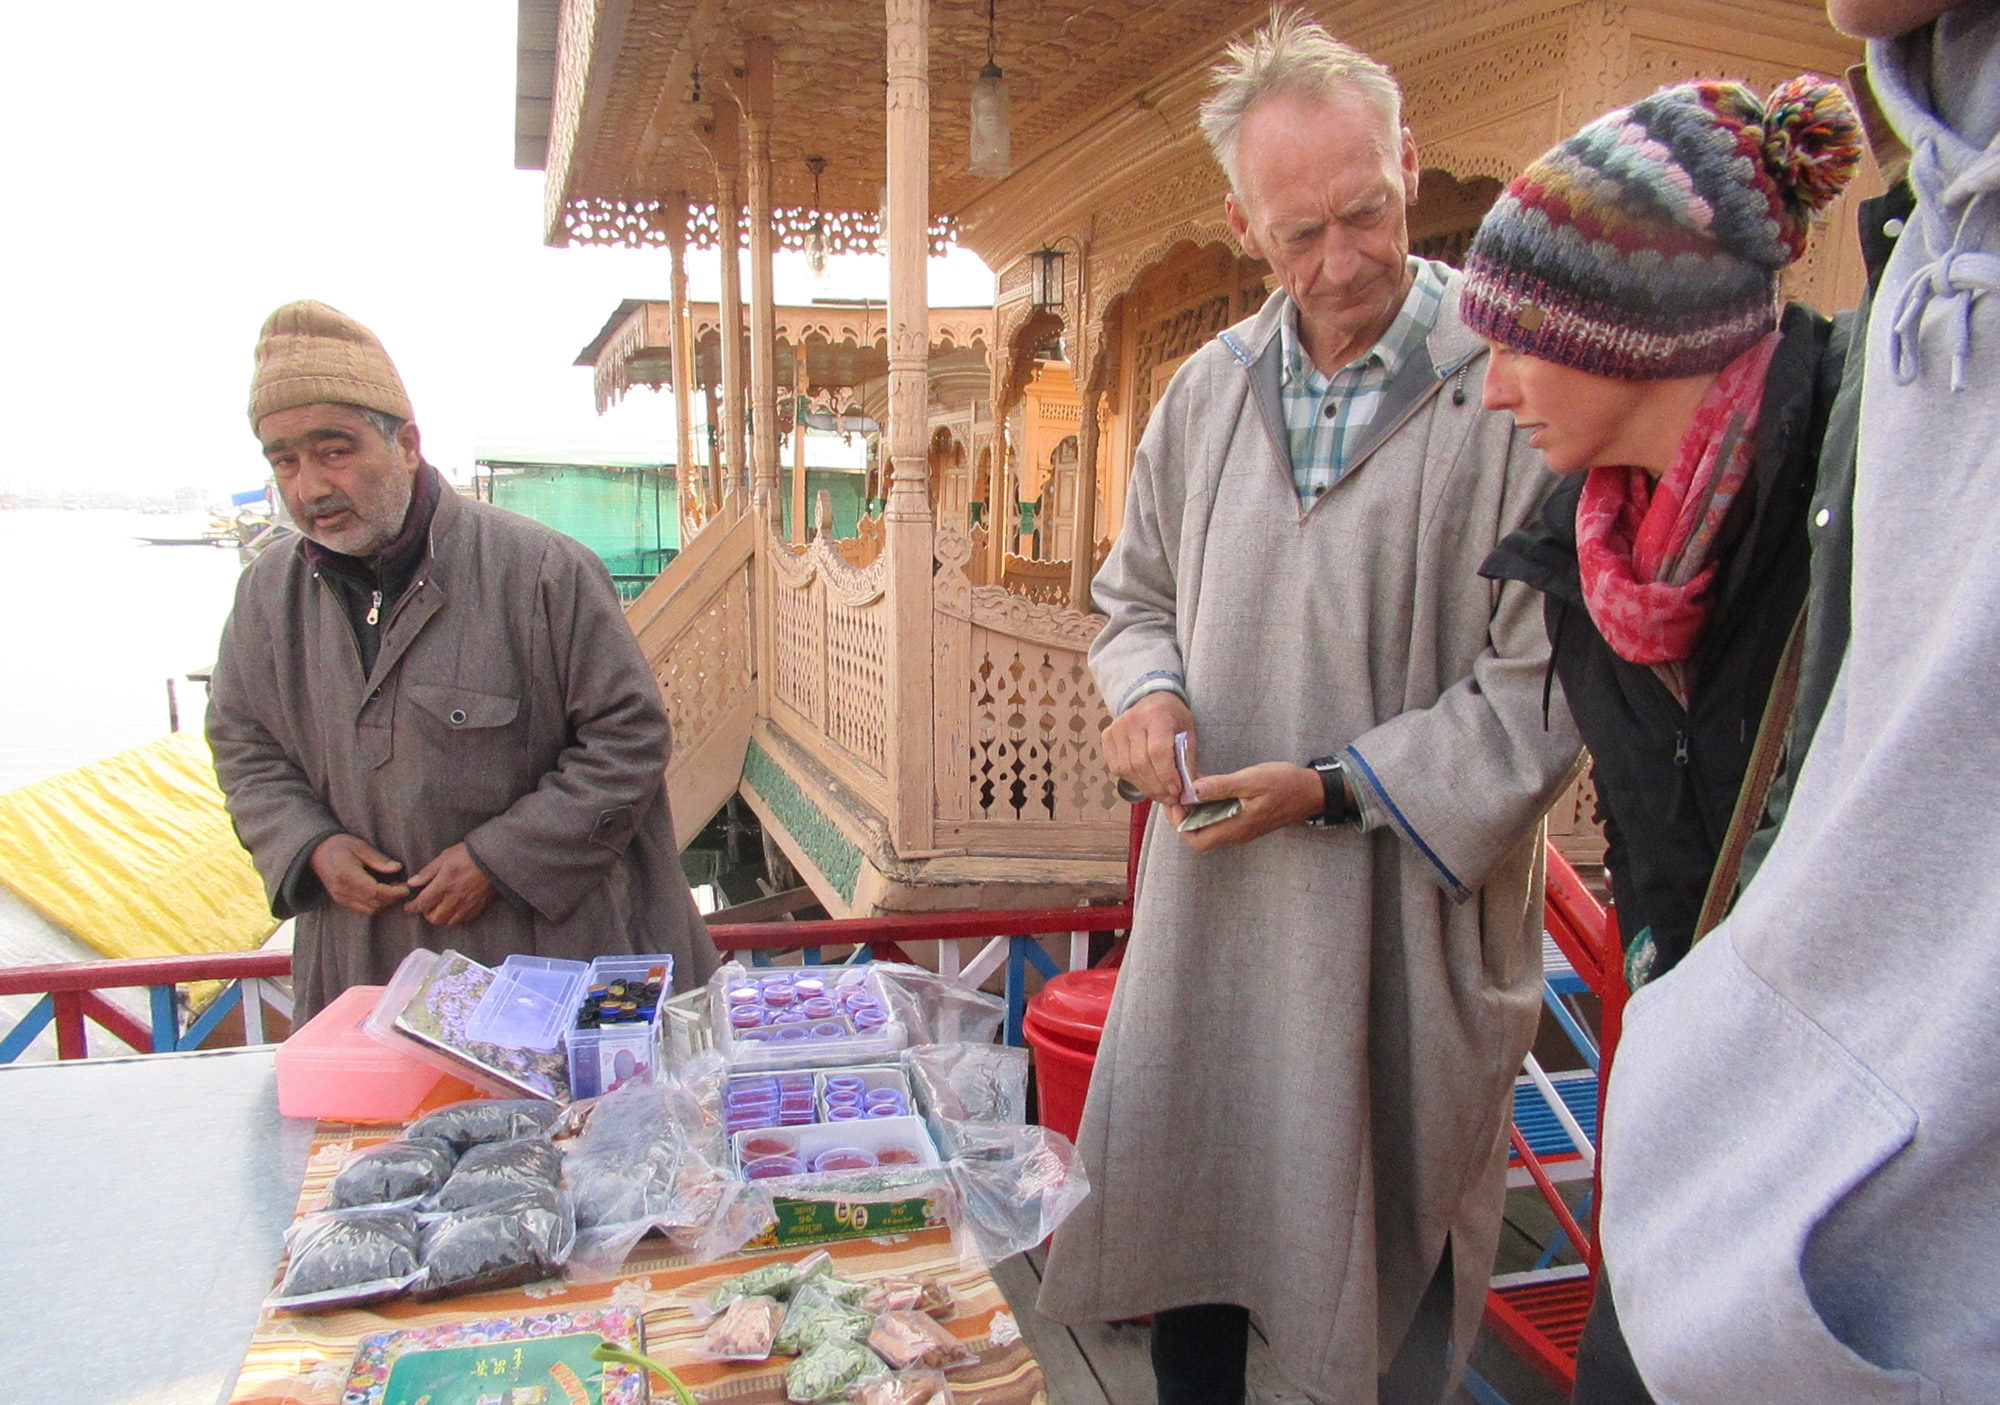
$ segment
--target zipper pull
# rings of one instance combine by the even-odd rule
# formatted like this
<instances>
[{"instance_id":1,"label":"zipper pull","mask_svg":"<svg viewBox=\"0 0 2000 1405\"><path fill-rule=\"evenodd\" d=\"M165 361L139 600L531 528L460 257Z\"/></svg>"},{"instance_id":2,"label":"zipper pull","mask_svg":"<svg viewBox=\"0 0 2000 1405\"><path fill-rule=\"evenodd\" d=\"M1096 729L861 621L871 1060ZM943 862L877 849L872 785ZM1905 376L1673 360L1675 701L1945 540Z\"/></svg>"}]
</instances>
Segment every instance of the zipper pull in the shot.
<instances>
[{"instance_id":1,"label":"zipper pull","mask_svg":"<svg viewBox=\"0 0 2000 1405\"><path fill-rule=\"evenodd\" d=\"M364 621L371 626L377 625L380 617L380 608L383 597L382 593L379 589L372 592L371 602Z\"/></svg>"},{"instance_id":2,"label":"zipper pull","mask_svg":"<svg viewBox=\"0 0 2000 1405\"><path fill-rule=\"evenodd\" d=\"M1689 761L1689 738L1685 732L1677 732L1676 736L1674 762L1677 766L1686 767Z\"/></svg>"}]
</instances>

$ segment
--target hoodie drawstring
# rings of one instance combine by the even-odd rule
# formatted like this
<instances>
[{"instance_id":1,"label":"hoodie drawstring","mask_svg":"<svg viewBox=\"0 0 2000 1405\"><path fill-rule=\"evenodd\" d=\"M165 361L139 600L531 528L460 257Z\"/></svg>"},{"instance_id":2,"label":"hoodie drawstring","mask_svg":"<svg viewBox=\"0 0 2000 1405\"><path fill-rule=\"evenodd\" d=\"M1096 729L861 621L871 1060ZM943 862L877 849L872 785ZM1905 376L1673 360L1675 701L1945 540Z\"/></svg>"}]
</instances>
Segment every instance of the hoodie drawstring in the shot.
<instances>
[{"instance_id":1,"label":"hoodie drawstring","mask_svg":"<svg viewBox=\"0 0 2000 1405\"><path fill-rule=\"evenodd\" d=\"M1891 368L1898 385L1910 385L1920 377L1923 369L1919 345L1922 320L1933 302L1957 301L1950 387L1954 393L1963 390L1967 379L1976 296L1981 293L2000 293L2000 255L1964 248L1972 214L1990 192L1983 190L1974 193L1961 211L1950 247L1940 256L1913 272L1903 289L1892 320L1889 347ZM1935 143L1926 141L1911 166L1911 180L1919 190L1920 206L1936 202L1940 197Z\"/></svg>"}]
</instances>

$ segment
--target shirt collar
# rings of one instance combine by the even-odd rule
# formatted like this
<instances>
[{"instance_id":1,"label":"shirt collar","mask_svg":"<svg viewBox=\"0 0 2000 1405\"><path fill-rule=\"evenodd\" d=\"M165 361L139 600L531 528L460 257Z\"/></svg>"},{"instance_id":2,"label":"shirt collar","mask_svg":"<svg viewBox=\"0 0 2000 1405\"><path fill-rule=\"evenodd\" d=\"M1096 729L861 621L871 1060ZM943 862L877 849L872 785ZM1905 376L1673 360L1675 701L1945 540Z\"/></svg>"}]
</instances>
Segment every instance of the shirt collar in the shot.
<instances>
[{"instance_id":1,"label":"shirt collar","mask_svg":"<svg viewBox=\"0 0 2000 1405\"><path fill-rule=\"evenodd\" d=\"M1444 273L1432 262L1412 255L1407 259L1413 280L1400 309L1385 333L1365 354L1340 369L1347 370L1376 360L1392 378L1435 326L1445 290ZM1297 386L1318 386L1329 380L1303 351L1298 335L1298 308L1287 295L1280 319L1281 356L1286 379Z\"/></svg>"}]
</instances>

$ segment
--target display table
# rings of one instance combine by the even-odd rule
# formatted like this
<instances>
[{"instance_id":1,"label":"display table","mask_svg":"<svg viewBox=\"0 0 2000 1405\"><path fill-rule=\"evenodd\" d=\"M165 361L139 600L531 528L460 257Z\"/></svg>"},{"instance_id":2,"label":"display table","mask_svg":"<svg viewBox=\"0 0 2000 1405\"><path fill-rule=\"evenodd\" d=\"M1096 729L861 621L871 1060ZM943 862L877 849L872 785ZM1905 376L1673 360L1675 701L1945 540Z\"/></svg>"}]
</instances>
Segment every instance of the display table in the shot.
<instances>
[{"instance_id":1,"label":"display table","mask_svg":"<svg viewBox=\"0 0 2000 1405\"><path fill-rule=\"evenodd\" d=\"M0 1392L9 1400L145 1401L149 1405L210 1405L227 1395L271 1282L283 1230L293 1217L312 1129L277 1112L271 1048L0 1067L0 1257L12 1279L8 1310L0 1316Z\"/></svg>"},{"instance_id":2,"label":"display table","mask_svg":"<svg viewBox=\"0 0 2000 1405\"><path fill-rule=\"evenodd\" d=\"M428 1302L401 1301L319 1315L269 1314L260 1319L230 1400L233 1405L338 1405L356 1342L376 1332L608 1305L636 1309L643 1314L646 1351L676 1372L699 1397L749 1405L783 1405L785 1357L762 1363L714 1363L696 1357L702 1334L686 1304L713 1285L764 1262L804 1257L807 1248L744 1255L706 1264L691 1264L658 1238L641 1241L616 1280L592 1284L555 1282ZM856 1278L919 1275L940 1277L952 1288L958 1305L946 1325L979 1352L979 1360L950 1374L960 1405L1028 1405L1046 1396L1039 1366L1019 1337L1002 1291L985 1271L961 1269L948 1230L826 1245L843 1275ZM328 1183L350 1152L387 1136L383 1129L322 1124L315 1130L297 1205L301 1212L321 1207ZM263 1288L267 1290L278 1260L275 1250L265 1265ZM654 1401L672 1399L666 1388L655 1386Z\"/></svg>"}]
</instances>

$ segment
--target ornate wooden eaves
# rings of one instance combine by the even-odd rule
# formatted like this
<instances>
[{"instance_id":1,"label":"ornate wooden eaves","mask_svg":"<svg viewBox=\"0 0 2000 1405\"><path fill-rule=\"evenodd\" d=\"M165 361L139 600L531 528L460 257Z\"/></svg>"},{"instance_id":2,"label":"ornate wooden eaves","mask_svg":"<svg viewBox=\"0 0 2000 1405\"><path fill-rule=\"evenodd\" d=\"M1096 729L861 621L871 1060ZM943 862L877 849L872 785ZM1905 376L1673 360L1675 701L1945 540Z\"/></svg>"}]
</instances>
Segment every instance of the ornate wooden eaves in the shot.
<instances>
[{"instance_id":1,"label":"ornate wooden eaves","mask_svg":"<svg viewBox=\"0 0 2000 1405\"><path fill-rule=\"evenodd\" d=\"M717 95L737 95L746 35L768 35L777 42L771 136L774 206L784 209L779 244L801 248L815 216L809 157L824 158L817 205L830 248L875 248L884 171L885 11L880 3L827 4L801 0L564 0L557 36L546 158L545 229L550 243L665 244L665 220L678 217L683 197L698 210L713 204L718 185L701 132ZM1008 77L1014 165L1026 166L1185 61L1189 50L1252 24L1269 11L1267 0L1010 0L1000 8L995 59ZM952 217L994 183L968 172L970 87L987 56L987 6L980 0L929 0L932 240L949 238ZM698 213L688 225L696 248L713 241L713 220Z\"/></svg>"},{"instance_id":2,"label":"ornate wooden eaves","mask_svg":"<svg viewBox=\"0 0 2000 1405\"><path fill-rule=\"evenodd\" d=\"M850 303L777 306L778 380L788 386L798 385L798 363L803 356L806 372L802 390L862 387L887 376L888 348L885 307ZM599 413L620 400L633 384L670 389L673 383L670 349L671 305L663 301L626 300L573 364L592 367ZM985 307L936 307L929 309L929 341L933 374L952 376L974 369L983 375L991 341L992 312ZM696 383L703 390L719 382L720 312L715 302L689 304L695 348Z\"/></svg>"}]
</instances>

